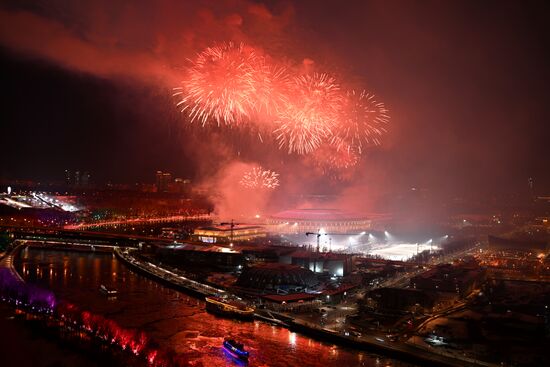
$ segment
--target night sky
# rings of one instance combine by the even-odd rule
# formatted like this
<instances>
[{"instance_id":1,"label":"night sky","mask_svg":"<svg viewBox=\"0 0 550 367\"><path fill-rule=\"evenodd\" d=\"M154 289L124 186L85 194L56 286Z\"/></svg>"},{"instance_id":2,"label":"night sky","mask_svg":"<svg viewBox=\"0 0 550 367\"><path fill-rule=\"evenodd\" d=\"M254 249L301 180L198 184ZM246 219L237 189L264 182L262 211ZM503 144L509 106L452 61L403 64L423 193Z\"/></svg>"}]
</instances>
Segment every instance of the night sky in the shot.
<instances>
[{"instance_id":1,"label":"night sky","mask_svg":"<svg viewBox=\"0 0 550 367\"><path fill-rule=\"evenodd\" d=\"M227 154L219 152L219 144L234 147L240 143L231 135L216 130L214 139L188 128L186 119L175 109L171 89L182 72L186 59L209 44L230 39L249 42L296 63L306 58L314 60L316 67L329 69L367 87L383 100L391 113L391 132L383 147L371 150L361 164L358 179L399 188L418 186L441 190L450 194L477 191L511 192L527 186L527 178L533 177L538 192L550 194L549 144L550 98L549 10L544 1L345 1L250 2L233 0L218 2L155 2L139 6L129 2L92 2L88 5L53 0L47 7L41 2L4 2L0 9L0 76L3 91L0 103L1 136L0 153L1 178L25 178L61 181L64 169L89 170L96 182L152 182L156 169L170 170L177 176L199 178L208 171L201 167L222 164ZM264 152L254 142L231 152L250 159L258 156L276 160L281 156Z\"/></svg>"}]
</instances>

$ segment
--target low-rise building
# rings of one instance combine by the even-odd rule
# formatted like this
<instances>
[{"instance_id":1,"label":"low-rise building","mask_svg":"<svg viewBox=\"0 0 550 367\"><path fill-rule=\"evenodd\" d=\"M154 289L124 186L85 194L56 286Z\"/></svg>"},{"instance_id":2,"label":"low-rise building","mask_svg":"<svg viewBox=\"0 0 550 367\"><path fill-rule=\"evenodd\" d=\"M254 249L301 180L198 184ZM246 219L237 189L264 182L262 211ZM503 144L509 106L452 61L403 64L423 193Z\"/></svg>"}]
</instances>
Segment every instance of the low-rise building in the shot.
<instances>
[{"instance_id":1,"label":"low-rise building","mask_svg":"<svg viewBox=\"0 0 550 367\"><path fill-rule=\"evenodd\" d=\"M443 264L429 270L410 279L410 283L413 288L423 290L438 292L445 292L456 293L463 297L470 293L474 288L478 286L485 277L485 270L470 266L456 266L449 264Z\"/></svg>"},{"instance_id":2,"label":"low-rise building","mask_svg":"<svg viewBox=\"0 0 550 367\"><path fill-rule=\"evenodd\" d=\"M345 276L350 274L353 270L353 255L337 253L320 253L307 250L296 250L296 251L280 256L278 261L281 263L297 265L310 270L316 273L327 273L332 276Z\"/></svg>"},{"instance_id":3,"label":"low-rise building","mask_svg":"<svg viewBox=\"0 0 550 367\"><path fill-rule=\"evenodd\" d=\"M262 226L252 225L234 225L229 224L225 225L214 225L195 229L193 235L198 241L206 243L228 243L236 241L248 241L257 238L262 238L268 236L265 230Z\"/></svg>"},{"instance_id":4,"label":"low-rise building","mask_svg":"<svg viewBox=\"0 0 550 367\"><path fill-rule=\"evenodd\" d=\"M207 245L188 243L169 244L162 244L156 247L156 255L158 259L167 264L178 266L183 265L198 266L228 270L235 270L243 267L246 261L244 256L241 252L234 251L229 248L212 245Z\"/></svg>"},{"instance_id":5,"label":"low-rise building","mask_svg":"<svg viewBox=\"0 0 550 367\"><path fill-rule=\"evenodd\" d=\"M368 293L368 297L373 300L379 310L389 310L410 311L414 311L416 307L420 307L426 311L428 311L432 309L435 303L435 297L428 292L416 289L396 288L391 288L385 287L373 290Z\"/></svg>"}]
</instances>

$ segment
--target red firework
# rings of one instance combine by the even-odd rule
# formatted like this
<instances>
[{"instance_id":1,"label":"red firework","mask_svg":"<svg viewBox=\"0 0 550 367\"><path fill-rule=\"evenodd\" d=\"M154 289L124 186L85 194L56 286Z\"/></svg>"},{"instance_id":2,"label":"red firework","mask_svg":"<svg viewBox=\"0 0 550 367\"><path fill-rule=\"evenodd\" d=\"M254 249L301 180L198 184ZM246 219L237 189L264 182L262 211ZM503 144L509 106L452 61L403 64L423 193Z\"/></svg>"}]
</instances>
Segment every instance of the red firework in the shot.
<instances>
[{"instance_id":1,"label":"red firework","mask_svg":"<svg viewBox=\"0 0 550 367\"><path fill-rule=\"evenodd\" d=\"M257 68L253 75L253 86L255 90L254 94L251 100L256 113L264 113L272 118L284 108L288 104L289 96L289 92L291 85L287 70L285 67L269 63L268 59L264 58L258 63Z\"/></svg>"},{"instance_id":2,"label":"red firework","mask_svg":"<svg viewBox=\"0 0 550 367\"><path fill-rule=\"evenodd\" d=\"M245 173L240 181L240 184L245 187L251 189L274 189L279 186L279 180L278 178L279 174L273 171L269 170L265 170L258 166L249 171Z\"/></svg>"},{"instance_id":3,"label":"red firework","mask_svg":"<svg viewBox=\"0 0 550 367\"><path fill-rule=\"evenodd\" d=\"M360 156L353 148L345 149L340 149L334 145L328 144L324 144L306 158L305 162L313 166L318 174L336 180L347 180L351 179L360 160Z\"/></svg>"},{"instance_id":4,"label":"red firework","mask_svg":"<svg viewBox=\"0 0 550 367\"><path fill-rule=\"evenodd\" d=\"M315 151L312 156L316 165L326 171L331 170L347 169L356 166L360 159L360 155L352 147L342 147L340 148L334 145L326 144Z\"/></svg>"},{"instance_id":5,"label":"red firework","mask_svg":"<svg viewBox=\"0 0 550 367\"><path fill-rule=\"evenodd\" d=\"M383 103L376 100L373 94L370 94L365 91L358 93L354 90L346 93L346 98L341 100L341 109L339 122L333 132L331 143L339 147L337 149L345 149L354 148L360 155L366 146L377 145L381 145L381 138L387 131L387 127L389 120L388 111Z\"/></svg>"},{"instance_id":6,"label":"red firework","mask_svg":"<svg viewBox=\"0 0 550 367\"><path fill-rule=\"evenodd\" d=\"M285 149L290 153L307 154L318 148L325 138L329 136L337 118L341 102L340 88L335 79L325 74L315 74L302 76L294 79L294 87L288 103L284 110L279 113L276 120L277 127L274 132L280 148Z\"/></svg>"},{"instance_id":7,"label":"red firework","mask_svg":"<svg viewBox=\"0 0 550 367\"><path fill-rule=\"evenodd\" d=\"M263 73L263 57L259 56L254 49L243 44L236 45L229 43L207 48L199 54L188 71L188 75L180 88L175 88L174 96L182 97L176 105L189 114L191 121L198 120L204 125L211 120L217 121L217 125L239 123L249 116L254 107L254 97L256 90L255 84L259 73Z\"/></svg>"}]
</instances>

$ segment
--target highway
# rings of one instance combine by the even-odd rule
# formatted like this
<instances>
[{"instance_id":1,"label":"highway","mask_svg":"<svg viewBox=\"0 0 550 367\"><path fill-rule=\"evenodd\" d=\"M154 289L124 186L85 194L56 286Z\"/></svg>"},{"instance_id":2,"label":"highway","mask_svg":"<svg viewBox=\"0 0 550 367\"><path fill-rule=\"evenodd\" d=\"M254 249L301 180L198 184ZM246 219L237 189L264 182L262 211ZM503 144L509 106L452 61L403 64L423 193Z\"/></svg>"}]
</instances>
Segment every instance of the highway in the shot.
<instances>
[{"instance_id":1,"label":"highway","mask_svg":"<svg viewBox=\"0 0 550 367\"><path fill-rule=\"evenodd\" d=\"M161 223L192 221L203 221L211 220L210 214L197 214L193 215L177 215L153 217L142 217L118 220L101 221L95 222L64 225L64 229L71 230L83 230L93 228L112 227L126 225L137 225Z\"/></svg>"}]
</instances>

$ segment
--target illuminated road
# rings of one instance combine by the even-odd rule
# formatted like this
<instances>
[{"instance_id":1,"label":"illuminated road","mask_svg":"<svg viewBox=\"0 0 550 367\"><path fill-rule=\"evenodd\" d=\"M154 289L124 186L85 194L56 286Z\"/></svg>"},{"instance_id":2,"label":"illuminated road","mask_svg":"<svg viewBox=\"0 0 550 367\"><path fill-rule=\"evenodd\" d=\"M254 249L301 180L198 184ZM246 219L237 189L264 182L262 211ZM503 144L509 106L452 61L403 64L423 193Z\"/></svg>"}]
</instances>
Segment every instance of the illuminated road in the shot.
<instances>
[{"instance_id":1,"label":"illuminated road","mask_svg":"<svg viewBox=\"0 0 550 367\"><path fill-rule=\"evenodd\" d=\"M191 364L199 366L226 366L237 364L222 352L220 346L225 336L232 336L244 342L251 352L250 366L411 366L401 362L363 352L325 344L287 330L260 322L239 322L215 317L205 312L203 302L167 288L155 282L132 272L110 254L74 253L34 249L27 249L22 252L20 261L16 261L16 268L27 281L37 283L54 291L58 297L69 301L114 320L125 328L142 328L163 347L172 347L188 359ZM97 290L101 284L119 289L119 297L114 300L109 300Z\"/></svg>"},{"instance_id":2,"label":"illuminated road","mask_svg":"<svg viewBox=\"0 0 550 367\"><path fill-rule=\"evenodd\" d=\"M111 227L129 225L137 225L161 223L179 222L188 221L195 221L210 220L211 218L209 214L198 214L194 215L177 215L157 217L142 217L119 220L99 221L98 222L86 223L72 224L64 226L64 229L71 230L81 230L93 228Z\"/></svg>"}]
</instances>

